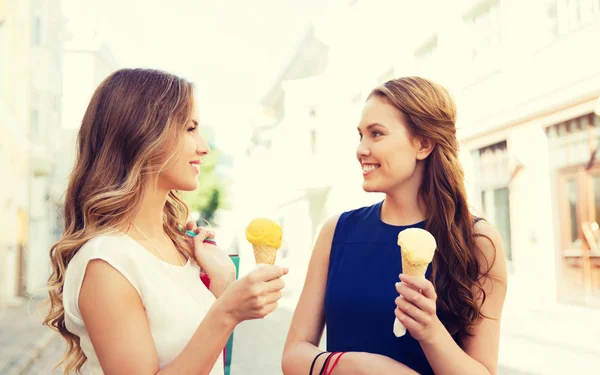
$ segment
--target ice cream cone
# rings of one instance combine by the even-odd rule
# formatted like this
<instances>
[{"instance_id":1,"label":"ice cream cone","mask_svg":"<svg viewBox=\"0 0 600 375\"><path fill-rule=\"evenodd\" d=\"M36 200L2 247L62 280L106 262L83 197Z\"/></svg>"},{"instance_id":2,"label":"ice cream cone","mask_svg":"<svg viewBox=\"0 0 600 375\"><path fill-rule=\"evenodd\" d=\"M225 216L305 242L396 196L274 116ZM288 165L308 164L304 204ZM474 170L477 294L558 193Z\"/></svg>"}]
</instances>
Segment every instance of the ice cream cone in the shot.
<instances>
[{"instance_id":1,"label":"ice cream cone","mask_svg":"<svg viewBox=\"0 0 600 375\"><path fill-rule=\"evenodd\" d=\"M277 252L277 248L272 247L262 244L264 245L253 245L254 254L255 258L256 264L267 264L272 265L275 263Z\"/></svg>"},{"instance_id":2,"label":"ice cream cone","mask_svg":"<svg viewBox=\"0 0 600 375\"><path fill-rule=\"evenodd\" d=\"M401 255L402 257L402 273L409 275L415 276L419 276L424 277L429 263L421 264L416 264L409 262L408 258L403 251Z\"/></svg>"},{"instance_id":3,"label":"ice cream cone","mask_svg":"<svg viewBox=\"0 0 600 375\"><path fill-rule=\"evenodd\" d=\"M417 228L410 228L400 232L398 236L398 244L401 248L402 270L403 274L414 276L424 277L429 264L432 261L436 247L437 247L435 239L430 233L423 229ZM397 319L394 320L393 332L396 337L400 337L406 334L406 327Z\"/></svg>"},{"instance_id":4,"label":"ice cream cone","mask_svg":"<svg viewBox=\"0 0 600 375\"><path fill-rule=\"evenodd\" d=\"M258 265L263 264L273 265L275 262L278 249L281 245L282 237L282 228L272 220L265 218L258 218L251 221L246 228L246 238L253 246L256 263Z\"/></svg>"}]
</instances>

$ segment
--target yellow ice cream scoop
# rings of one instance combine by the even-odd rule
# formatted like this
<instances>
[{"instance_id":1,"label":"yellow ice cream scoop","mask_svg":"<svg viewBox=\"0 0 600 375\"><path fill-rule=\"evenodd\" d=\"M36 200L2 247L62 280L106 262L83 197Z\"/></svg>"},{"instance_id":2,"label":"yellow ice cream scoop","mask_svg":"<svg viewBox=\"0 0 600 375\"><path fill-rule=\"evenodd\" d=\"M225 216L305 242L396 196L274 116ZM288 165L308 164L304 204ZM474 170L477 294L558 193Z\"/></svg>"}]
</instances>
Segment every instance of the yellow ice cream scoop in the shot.
<instances>
[{"instance_id":1,"label":"yellow ice cream scoop","mask_svg":"<svg viewBox=\"0 0 600 375\"><path fill-rule=\"evenodd\" d=\"M274 264L277 250L280 248L282 239L282 229L275 221L265 218L258 218L251 221L246 228L246 238L253 246L256 263L269 264Z\"/></svg>"},{"instance_id":2,"label":"yellow ice cream scoop","mask_svg":"<svg viewBox=\"0 0 600 375\"><path fill-rule=\"evenodd\" d=\"M251 221L246 228L246 238L251 244L258 245L267 245L271 247L278 248L281 246L282 236L282 228L274 221L267 218L258 218Z\"/></svg>"},{"instance_id":3,"label":"yellow ice cream scoop","mask_svg":"<svg viewBox=\"0 0 600 375\"><path fill-rule=\"evenodd\" d=\"M436 241L432 234L423 229L417 228L409 228L402 231L398 234L398 244L401 248L403 264L405 260L411 264L416 266L421 265L428 265L432 260L437 246Z\"/></svg>"}]
</instances>

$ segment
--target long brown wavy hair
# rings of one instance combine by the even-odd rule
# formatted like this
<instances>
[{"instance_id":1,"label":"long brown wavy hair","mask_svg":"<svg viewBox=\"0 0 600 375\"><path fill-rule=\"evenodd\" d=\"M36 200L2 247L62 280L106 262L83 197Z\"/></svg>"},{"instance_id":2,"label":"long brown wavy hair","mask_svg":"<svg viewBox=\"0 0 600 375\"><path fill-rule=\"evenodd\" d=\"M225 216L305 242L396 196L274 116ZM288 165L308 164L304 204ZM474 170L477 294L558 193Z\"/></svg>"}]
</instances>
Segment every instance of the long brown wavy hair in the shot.
<instances>
[{"instance_id":1,"label":"long brown wavy hair","mask_svg":"<svg viewBox=\"0 0 600 375\"><path fill-rule=\"evenodd\" d=\"M483 279L487 276L492 265L482 264L482 259L486 259L475 244L475 237L484 237L491 241L487 236L474 232L475 218L469 210L464 182L464 173L459 158L459 145L456 135L456 106L449 92L442 86L424 78L416 77L404 77L389 81L374 89L369 97L376 96L386 100L404 114L409 132L414 137L420 137L432 141L434 145L433 151L424 162L424 174L419 193L426 207L427 215L426 229L435 236L438 246L432 265L431 280L435 287L438 296L437 307L441 319L448 330L460 343L483 316L478 300L485 301L486 293L483 287Z\"/></svg>"},{"instance_id":2,"label":"long brown wavy hair","mask_svg":"<svg viewBox=\"0 0 600 375\"><path fill-rule=\"evenodd\" d=\"M57 366L62 365L65 374L74 372L81 375L81 369L87 359L80 346L79 337L66 330L62 296L66 270L70 261L80 248L93 237L118 230L127 230L140 207L145 193L156 186L158 175L176 156L175 144L191 117L193 108L193 87L191 83L174 75L156 70L140 69L121 69L108 76L99 86L93 95L83 118L77 141L77 157L69 182L64 205L64 231L61 238L50 250L52 272L48 282L49 292L49 311L43 323L60 333L66 341L67 349ZM190 258L192 252L178 228L184 225L189 211L176 190L169 193L164 210L163 221L164 229L180 252Z\"/></svg>"}]
</instances>

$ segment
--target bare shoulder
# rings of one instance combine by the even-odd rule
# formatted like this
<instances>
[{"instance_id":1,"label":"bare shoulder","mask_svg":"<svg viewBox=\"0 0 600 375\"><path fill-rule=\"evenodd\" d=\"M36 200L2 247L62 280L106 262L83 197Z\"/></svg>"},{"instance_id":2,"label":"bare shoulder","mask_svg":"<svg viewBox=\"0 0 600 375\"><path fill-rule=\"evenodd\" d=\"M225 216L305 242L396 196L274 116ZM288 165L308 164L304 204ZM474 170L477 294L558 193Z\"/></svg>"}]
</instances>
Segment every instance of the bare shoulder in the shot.
<instances>
[{"instance_id":1,"label":"bare shoulder","mask_svg":"<svg viewBox=\"0 0 600 375\"><path fill-rule=\"evenodd\" d=\"M485 220L479 220L474 227L474 233L476 234L475 245L479 250L479 254L481 263L482 273L487 273L494 278L504 282L506 282L507 276L505 253L504 245L502 237L496 227L487 221Z\"/></svg>"},{"instance_id":2,"label":"bare shoulder","mask_svg":"<svg viewBox=\"0 0 600 375\"><path fill-rule=\"evenodd\" d=\"M314 249L314 253L323 256L328 257L330 252L331 246L334 236L337 224L341 214L339 214L329 218L323 225L320 232L315 244Z\"/></svg>"},{"instance_id":3,"label":"bare shoulder","mask_svg":"<svg viewBox=\"0 0 600 375\"><path fill-rule=\"evenodd\" d=\"M109 289L112 287L118 287L118 289L122 289L123 287L127 286L137 294L135 289L127 278L116 268L108 262L100 258L92 259L88 262L83 284L87 282L91 284L102 283L104 289Z\"/></svg>"},{"instance_id":4,"label":"bare shoulder","mask_svg":"<svg viewBox=\"0 0 600 375\"><path fill-rule=\"evenodd\" d=\"M321 233L330 237L333 238L338 221L341 215L340 213L329 218L323 225L322 230L321 228Z\"/></svg>"},{"instance_id":5,"label":"bare shoulder","mask_svg":"<svg viewBox=\"0 0 600 375\"><path fill-rule=\"evenodd\" d=\"M79 298L79 307L85 317L87 311L89 311L100 305L106 307L105 303L109 301L120 301L116 304L109 304L110 307L118 310L128 309L134 306L138 306L142 308L142 301L137 291L126 277L119 271L107 262L101 259L93 259L87 264Z\"/></svg>"},{"instance_id":6,"label":"bare shoulder","mask_svg":"<svg viewBox=\"0 0 600 375\"><path fill-rule=\"evenodd\" d=\"M140 284L138 275L139 269L138 264L140 263L139 252L132 243L122 236L116 235L99 235L90 240L78 251L70 265L78 268L76 273L80 275L81 289L79 296L79 303L91 290L94 297L88 300L92 303L104 294L117 298L123 295L131 297L135 300L140 300Z\"/></svg>"},{"instance_id":7,"label":"bare shoulder","mask_svg":"<svg viewBox=\"0 0 600 375\"><path fill-rule=\"evenodd\" d=\"M82 312L87 307L105 303L107 301L115 301L121 299L128 302L110 305L118 310L124 305L129 305L125 308L132 308L131 304L142 306L139 281L137 275L138 268L131 265L136 265L139 261L136 256L137 249L133 248L131 242L126 240L123 236L113 235L100 235L93 238L84 245L76 255L78 261L73 265L78 267L82 273L81 289L79 295L79 307Z\"/></svg>"}]
</instances>

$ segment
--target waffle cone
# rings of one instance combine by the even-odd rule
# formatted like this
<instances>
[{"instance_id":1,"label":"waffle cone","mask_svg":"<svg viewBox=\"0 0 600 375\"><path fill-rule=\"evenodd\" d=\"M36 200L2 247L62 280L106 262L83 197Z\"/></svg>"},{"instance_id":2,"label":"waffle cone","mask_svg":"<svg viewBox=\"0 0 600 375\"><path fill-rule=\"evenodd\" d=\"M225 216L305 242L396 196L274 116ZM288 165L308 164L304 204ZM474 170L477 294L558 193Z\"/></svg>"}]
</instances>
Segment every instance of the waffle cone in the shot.
<instances>
[{"instance_id":1,"label":"waffle cone","mask_svg":"<svg viewBox=\"0 0 600 375\"><path fill-rule=\"evenodd\" d=\"M404 252L401 252L402 260L402 272L407 275L424 277L429 263L421 264L414 264L409 261L405 256Z\"/></svg>"},{"instance_id":2,"label":"waffle cone","mask_svg":"<svg viewBox=\"0 0 600 375\"><path fill-rule=\"evenodd\" d=\"M277 253L277 248L272 247L265 245L253 245L254 255L255 256L256 264L267 264L274 265Z\"/></svg>"}]
</instances>

